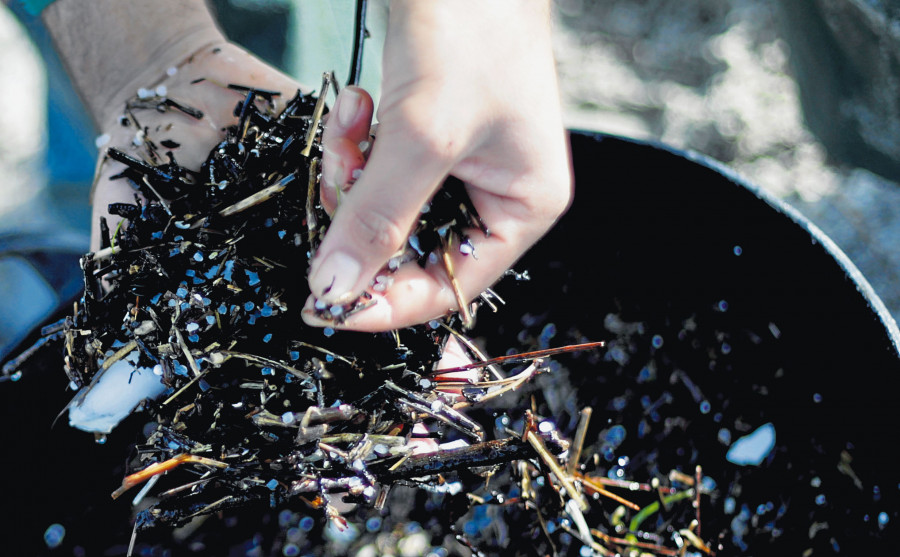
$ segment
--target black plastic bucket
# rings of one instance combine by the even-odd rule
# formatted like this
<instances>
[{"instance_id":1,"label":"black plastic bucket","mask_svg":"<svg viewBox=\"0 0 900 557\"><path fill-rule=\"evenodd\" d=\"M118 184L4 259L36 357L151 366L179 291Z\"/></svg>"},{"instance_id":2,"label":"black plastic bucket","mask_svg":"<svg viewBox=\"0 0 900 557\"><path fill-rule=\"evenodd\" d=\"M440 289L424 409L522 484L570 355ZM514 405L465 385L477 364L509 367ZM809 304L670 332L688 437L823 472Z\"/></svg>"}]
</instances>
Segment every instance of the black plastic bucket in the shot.
<instances>
[{"instance_id":1,"label":"black plastic bucket","mask_svg":"<svg viewBox=\"0 0 900 557\"><path fill-rule=\"evenodd\" d=\"M540 391L532 390L540 413L556 420L560 429L571 437L581 408L589 404L594 410L586 456L598 455L593 471L646 482L675 468L691 474L699 463L715 487L701 502L703 537L720 546L719 554L819 555L837 553L887 555L900 548L898 505L900 485L893 453L899 420L894 406L900 380L897 327L861 275L831 241L795 212L711 162L661 147L601 135L574 133L572 143L577 187L574 205L556 227L515 268L529 271L530 281L504 280L496 289L508 302L497 314L482 311L474 336L483 338L491 355L590 340L609 340L606 351L559 357L556 372L539 377ZM42 368L26 373L18 384L0 385L2 436L5 493L0 524L7 548L33 554L123 553L130 537L130 502L107 497L122 479L128 444L140 440L141 415L123 424L103 447L61 423L51 430L50 421L68 399L60 366L50 355ZM226 554L256 532L277 532L277 517L243 512L237 527L202 537L208 554ZM775 446L758 465L736 465L725 457L737 438L769 423L777 434ZM52 552L41 537L52 523L65 527L65 540ZM522 533L503 553L534 544ZM591 524L606 524L603 512L596 509L586 516ZM151 535L146 543L165 543Z\"/></svg>"}]
</instances>

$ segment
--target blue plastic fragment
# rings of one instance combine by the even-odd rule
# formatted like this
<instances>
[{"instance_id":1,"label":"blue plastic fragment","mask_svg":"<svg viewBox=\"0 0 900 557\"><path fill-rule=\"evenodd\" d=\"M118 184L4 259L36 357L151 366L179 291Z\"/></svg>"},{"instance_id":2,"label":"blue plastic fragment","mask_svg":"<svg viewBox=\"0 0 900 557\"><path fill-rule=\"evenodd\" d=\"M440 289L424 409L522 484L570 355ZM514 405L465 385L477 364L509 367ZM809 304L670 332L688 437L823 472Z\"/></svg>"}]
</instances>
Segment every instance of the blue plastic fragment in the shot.
<instances>
[{"instance_id":1,"label":"blue plastic fragment","mask_svg":"<svg viewBox=\"0 0 900 557\"><path fill-rule=\"evenodd\" d=\"M773 423L766 423L751 433L736 440L726 454L726 459L735 464L745 466L750 465L757 466L768 456L774 447L776 438L775 429Z\"/></svg>"},{"instance_id":2,"label":"blue plastic fragment","mask_svg":"<svg viewBox=\"0 0 900 557\"><path fill-rule=\"evenodd\" d=\"M555 323L547 323L543 328L539 336L538 340L540 348L544 349L549 348L550 340L556 336L557 330Z\"/></svg>"},{"instance_id":3,"label":"blue plastic fragment","mask_svg":"<svg viewBox=\"0 0 900 557\"><path fill-rule=\"evenodd\" d=\"M173 362L174 372L175 374L184 376L188 376L188 368L176 360Z\"/></svg>"},{"instance_id":4,"label":"blue plastic fragment","mask_svg":"<svg viewBox=\"0 0 900 557\"><path fill-rule=\"evenodd\" d=\"M61 524L55 523L49 526L44 533L43 537L48 548L53 549L59 547L62 543L65 536L65 528Z\"/></svg>"},{"instance_id":5,"label":"blue plastic fragment","mask_svg":"<svg viewBox=\"0 0 900 557\"><path fill-rule=\"evenodd\" d=\"M229 260L225 262L224 267L223 276L225 280L230 282L232 279L232 275L234 263L234 260Z\"/></svg>"}]
</instances>

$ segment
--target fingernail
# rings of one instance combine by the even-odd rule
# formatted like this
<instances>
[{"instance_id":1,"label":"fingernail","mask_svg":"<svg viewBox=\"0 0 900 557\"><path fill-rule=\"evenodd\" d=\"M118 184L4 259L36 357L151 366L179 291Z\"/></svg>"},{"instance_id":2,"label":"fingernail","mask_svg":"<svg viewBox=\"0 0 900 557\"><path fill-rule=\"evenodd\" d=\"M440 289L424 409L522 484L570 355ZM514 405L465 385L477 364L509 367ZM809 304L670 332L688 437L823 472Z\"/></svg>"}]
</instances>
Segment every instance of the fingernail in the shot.
<instances>
[{"instance_id":1,"label":"fingernail","mask_svg":"<svg viewBox=\"0 0 900 557\"><path fill-rule=\"evenodd\" d=\"M310 294L301 312L301 317L305 323L311 326L324 327L333 325L331 323L318 317L315 307L316 297Z\"/></svg>"},{"instance_id":2,"label":"fingernail","mask_svg":"<svg viewBox=\"0 0 900 557\"><path fill-rule=\"evenodd\" d=\"M358 92L351 88L344 88L340 95L335 110L337 114L338 123L343 127L350 127L353 123L359 110L362 98Z\"/></svg>"},{"instance_id":3,"label":"fingernail","mask_svg":"<svg viewBox=\"0 0 900 557\"><path fill-rule=\"evenodd\" d=\"M323 149L323 174L322 178L325 182L326 186L336 188L343 186L345 172L343 162L340 156L326 145Z\"/></svg>"},{"instance_id":4,"label":"fingernail","mask_svg":"<svg viewBox=\"0 0 900 557\"><path fill-rule=\"evenodd\" d=\"M322 301L329 304L347 303L360 294L354 290L361 274L361 265L357 260L343 252L338 251L330 254L318 264L314 263L312 271L309 277L309 285L313 294Z\"/></svg>"}]
</instances>

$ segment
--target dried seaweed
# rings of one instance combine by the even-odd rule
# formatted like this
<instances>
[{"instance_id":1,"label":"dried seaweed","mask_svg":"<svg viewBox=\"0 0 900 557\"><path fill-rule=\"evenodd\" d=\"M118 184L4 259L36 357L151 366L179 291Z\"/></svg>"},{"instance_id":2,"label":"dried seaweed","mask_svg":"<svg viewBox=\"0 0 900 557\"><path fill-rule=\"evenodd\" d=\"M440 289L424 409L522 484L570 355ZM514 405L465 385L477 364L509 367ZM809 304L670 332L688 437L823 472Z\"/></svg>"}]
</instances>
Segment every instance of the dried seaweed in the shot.
<instances>
[{"instance_id":1,"label":"dried seaweed","mask_svg":"<svg viewBox=\"0 0 900 557\"><path fill-rule=\"evenodd\" d=\"M159 400L144 403L158 424L138 451L137 469L114 495L164 471L187 467L204 479L164 501L165 511L148 510L139 521L142 528L161 522L178 524L198 514L260 498L276 504L302 494L318 493L327 509L328 492L336 490L371 505L383 483L374 473L380 463L396 461L411 452L406 439L421 414L481 439L477 425L460 418L449 399L444 411L435 409L445 397L429 380L448 333L434 323L382 334L337 333L305 326L298 315L309 292L304 288L308 264L330 219L317 199L321 125L325 99L299 93L276 112L275 93L234 86L245 95L235 108L236 121L196 174L173 162L154 164L149 146L144 160L111 147L108 156L126 167L117 177L128 180L140 194L134 204L114 204L109 211L127 220L99 251L84 257L85 297L71 323L66 370L75 387L85 387L114 361L131 356L137 369L149 369L161 376L169 392ZM459 204L463 188L449 183L421 218L409 243L392 265L414 258L423 263L449 236L466 243L465 227L471 226L471 204ZM367 306L364 298L343 306L315 306L320 316L337 322ZM150 98L152 108L185 110L182 103ZM442 324L459 328L459 319L450 315Z\"/></svg>"},{"instance_id":2,"label":"dried seaweed","mask_svg":"<svg viewBox=\"0 0 900 557\"><path fill-rule=\"evenodd\" d=\"M330 221L318 198L321 123L327 79L319 98L299 92L278 110L278 94L231 84L228 88L243 96L234 111L236 120L197 173L178 165L171 150L161 156L158 147L178 149L177 141L149 137L137 121L141 110L174 110L194 119L204 117L190 107L169 98L148 97L129 102L123 122L134 127L141 139L130 152L110 147L106 157L125 166L115 178L126 180L135 188L135 202L110 204L109 212L125 219L113 230L101 220L101 249L82 258L86 292L71 316L45 330L43 342L63 341L66 371L78 403L113 365L127 361L133 374L156 374L165 386L164 394L139 405L154 421L129 462L129 471L113 498L147 482L136 500L151 492L155 502L136 516L135 533L156 527L179 527L196 517L258 502L276 507L302 503L342 527L347 523L340 510L350 503L380 509L394 484L445 494L466 494L465 509L500 504L541 537L535 545L548 553L567 552L574 539L599 556L637 550L658 555L677 555L668 539L712 553L700 536L700 476L674 482L678 489L616 480L589 474L581 458L591 409L584 409L574 444L560 437L552 422L527 411L518 414L515 428L487 426L484 412L470 418L466 412L518 389L548 369L543 359L562 352L595 349L603 343L587 343L487 359L465 335L476 308L459 300L461 311L422 325L375 335L306 327L299 314L309 293L305 279L310 261ZM448 249L471 255L475 248L466 230L488 232L459 181L450 178L421 215L408 240L372 285L376 291L390 286L390 273L406 262L441 264L453 282ZM668 511L680 501L691 501L698 510L693 526L684 527L684 511L645 531L643 524L662 507ZM450 338L466 347L475 363L448 369L435 369ZM343 306L314 305L318 317L337 322L373 303L367 295ZM622 507L597 524L597 501L612 501ZM616 491L622 489L659 495L639 505ZM490 290L479 299L494 309L501 299ZM480 550L461 531L456 539L477 554ZM7 365L9 375L25 361L25 354ZM526 364L506 375L498 366ZM664 540L659 528L677 531Z\"/></svg>"},{"instance_id":3,"label":"dried seaweed","mask_svg":"<svg viewBox=\"0 0 900 557\"><path fill-rule=\"evenodd\" d=\"M179 144L165 138L151 138L138 122L140 110L174 110L196 119L203 114L171 98L145 95L129 103L122 123L136 128L135 150L109 148L105 156L125 167L114 179L127 180L135 189L134 203L111 203L109 212L124 219L114 231L101 219L101 249L82 257L85 291L72 316L47 330L47 339L64 340L66 373L79 402L115 364L127 361L133 374L156 374L167 389L163 396L140 404L156 423L129 463L132 470L112 497L166 473L178 484L161 492L159 503L140 513L136 529L180 525L194 517L259 500L275 505L301 498L329 518L341 520L331 501L337 498L372 506L393 482L439 476L461 468L487 466L534 455L529 445L520 439L485 440L484 429L457 410L522 383L521 378L472 381L462 395L442 385L434 370L447 339L471 319L467 303L462 321L455 313L432 323L379 334L341 332L304 326L299 313L309 293L305 285L309 262L330 220L318 200L321 123L328 78L319 97L298 93L277 111L278 94L233 85L244 96L235 109L236 120L197 173L178 165L171 150L160 157L158 145L176 150ZM407 261L446 261L448 246L460 246L467 255L474 250L465 230L483 227L459 180L449 180L421 215L404 249L393 258L379 280L384 286L391 271ZM434 437L447 430L471 443L457 449L415 455L412 428L424 420L433 424ZM367 296L343 306L315 305L319 317L338 322L369 305ZM558 454L566 443L547 440Z\"/></svg>"}]
</instances>

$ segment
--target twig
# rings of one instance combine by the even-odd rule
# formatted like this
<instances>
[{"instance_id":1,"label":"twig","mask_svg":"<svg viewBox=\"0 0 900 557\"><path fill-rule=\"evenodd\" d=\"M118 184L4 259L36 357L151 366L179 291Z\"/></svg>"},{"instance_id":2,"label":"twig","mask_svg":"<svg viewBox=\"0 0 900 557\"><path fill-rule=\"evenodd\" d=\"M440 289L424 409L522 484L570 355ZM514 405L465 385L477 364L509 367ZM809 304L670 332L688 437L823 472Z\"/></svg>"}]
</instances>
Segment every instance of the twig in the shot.
<instances>
[{"instance_id":1,"label":"twig","mask_svg":"<svg viewBox=\"0 0 900 557\"><path fill-rule=\"evenodd\" d=\"M321 90L315 106L306 139L306 144L301 154L305 157L309 157L312 148L315 142L315 138L318 132L318 128L325 106L325 100L331 81L330 73L324 73L322 83Z\"/></svg>"},{"instance_id":2,"label":"twig","mask_svg":"<svg viewBox=\"0 0 900 557\"><path fill-rule=\"evenodd\" d=\"M317 245L315 242L315 238L318 226L318 222L315 211L315 200L317 199L318 175L319 158L314 158L310 161L309 176L307 187L307 194L305 206L307 230L307 238L311 251L315 252Z\"/></svg>"},{"instance_id":3,"label":"twig","mask_svg":"<svg viewBox=\"0 0 900 557\"><path fill-rule=\"evenodd\" d=\"M698 464L695 469L695 499L694 503L696 516L696 521L697 525L696 530L696 535L701 537L701 507L700 503L702 479L702 467Z\"/></svg>"},{"instance_id":4,"label":"twig","mask_svg":"<svg viewBox=\"0 0 900 557\"><path fill-rule=\"evenodd\" d=\"M487 362L488 360L487 356L467 337L458 331L450 327L445 322L440 322L441 327L455 337L459 342L482 362ZM498 367L492 364L489 364L483 367L486 367L496 379L501 380L505 379ZM444 370L438 370L433 373L442 373Z\"/></svg>"},{"instance_id":5,"label":"twig","mask_svg":"<svg viewBox=\"0 0 900 557\"><path fill-rule=\"evenodd\" d=\"M605 347L605 341L598 341L579 344L575 344L557 348L552 348L517 354L496 357L480 362L475 362L461 366L436 370L433 373L447 373L482 368L495 364L513 364L522 363L549 356L566 353Z\"/></svg>"},{"instance_id":6,"label":"twig","mask_svg":"<svg viewBox=\"0 0 900 557\"><path fill-rule=\"evenodd\" d=\"M462 322L462 326L466 329L471 329L474 325L474 319L470 307L463 294L458 280L454 272L450 251L449 240L446 240L442 246L442 255L441 259L459 308L459 311Z\"/></svg>"},{"instance_id":7,"label":"twig","mask_svg":"<svg viewBox=\"0 0 900 557\"><path fill-rule=\"evenodd\" d=\"M457 470L486 466L535 457L535 452L531 445L515 438L483 442L456 449L442 450L439 455L434 453L411 455L399 466L395 465L388 470L378 473L378 466L369 466L380 480L387 482L417 477L441 474Z\"/></svg>"},{"instance_id":8,"label":"twig","mask_svg":"<svg viewBox=\"0 0 900 557\"><path fill-rule=\"evenodd\" d=\"M575 501L579 509L583 512L589 509L588 503L584 497L577 489L571 478L562 468L559 464L555 456L550 453L539 436L530 428L526 427L523 437L534 449L542 460L556 477L565 489L570 498ZM530 415L530 411L525 414Z\"/></svg>"},{"instance_id":9,"label":"twig","mask_svg":"<svg viewBox=\"0 0 900 557\"><path fill-rule=\"evenodd\" d=\"M297 178L296 173L291 173L281 178L277 183L269 186L219 211L219 215L223 217L227 217L238 213L269 200L275 195L283 191L287 186L291 182Z\"/></svg>"},{"instance_id":10,"label":"twig","mask_svg":"<svg viewBox=\"0 0 900 557\"><path fill-rule=\"evenodd\" d=\"M591 529L591 534L607 543L648 550L658 554L674 557L679 555L678 551L660 545L621 538L611 536L595 529Z\"/></svg>"},{"instance_id":11,"label":"twig","mask_svg":"<svg viewBox=\"0 0 900 557\"><path fill-rule=\"evenodd\" d=\"M290 366L279 361L256 355L228 350L222 350L221 354L241 359L263 366L274 367L288 372L303 381L312 380L310 376L304 372Z\"/></svg>"},{"instance_id":12,"label":"twig","mask_svg":"<svg viewBox=\"0 0 900 557\"><path fill-rule=\"evenodd\" d=\"M101 366L101 370L105 370L112 366L116 362L120 360L126 356L136 348L137 348L137 343L133 340L131 340L110 357L105 360Z\"/></svg>"},{"instance_id":13,"label":"twig","mask_svg":"<svg viewBox=\"0 0 900 557\"><path fill-rule=\"evenodd\" d=\"M112 498L116 499L126 491L131 488L157 475L175 468L185 463L194 463L223 469L229 467L226 463L212 459L201 457L187 453L182 453L165 461L153 463L146 468L140 471L126 477L120 487L112 493Z\"/></svg>"},{"instance_id":14,"label":"twig","mask_svg":"<svg viewBox=\"0 0 900 557\"><path fill-rule=\"evenodd\" d=\"M640 511L642 507L616 494L607 490L600 485L594 482L590 478L580 475L575 475L576 479L586 486L592 491L611 499L636 511Z\"/></svg>"},{"instance_id":15,"label":"twig","mask_svg":"<svg viewBox=\"0 0 900 557\"><path fill-rule=\"evenodd\" d=\"M579 467L581 455L592 411L592 407L586 407L581 410L581 414L575 435L567 466L567 471L569 475L575 475Z\"/></svg>"}]
</instances>

